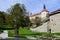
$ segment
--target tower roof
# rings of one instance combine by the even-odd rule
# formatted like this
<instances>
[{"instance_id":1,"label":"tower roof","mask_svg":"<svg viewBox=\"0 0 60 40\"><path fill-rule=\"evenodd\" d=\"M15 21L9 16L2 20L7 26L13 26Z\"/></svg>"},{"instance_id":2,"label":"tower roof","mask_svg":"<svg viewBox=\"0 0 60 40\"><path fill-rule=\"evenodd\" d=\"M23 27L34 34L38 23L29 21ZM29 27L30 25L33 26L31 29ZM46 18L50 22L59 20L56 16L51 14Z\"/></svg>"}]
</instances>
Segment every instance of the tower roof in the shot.
<instances>
[{"instance_id":1,"label":"tower roof","mask_svg":"<svg viewBox=\"0 0 60 40\"><path fill-rule=\"evenodd\" d=\"M44 3L43 9L46 9L46 7Z\"/></svg>"},{"instance_id":2,"label":"tower roof","mask_svg":"<svg viewBox=\"0 0 60 40\"><path fill-rule=\"evenodd\" d=\"M43 11L48 12L46 8L45 4L44 4L42 12L45 12Z\"/></svg>"}]
</instances>

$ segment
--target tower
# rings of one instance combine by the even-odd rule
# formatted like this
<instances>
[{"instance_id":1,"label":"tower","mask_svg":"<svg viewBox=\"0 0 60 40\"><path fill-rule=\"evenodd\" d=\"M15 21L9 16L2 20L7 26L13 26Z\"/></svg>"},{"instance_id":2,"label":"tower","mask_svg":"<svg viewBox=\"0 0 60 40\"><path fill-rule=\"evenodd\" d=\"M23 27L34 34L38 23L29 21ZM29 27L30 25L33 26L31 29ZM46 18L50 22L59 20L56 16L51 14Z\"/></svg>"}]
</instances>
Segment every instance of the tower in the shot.
<instances>
[{"instance_id":1,"label":"tower","mask_svg":"<svg viewBox=\"0 0 60 40\"><path fill-rule=\"evenodd\" d=\"M48 15L49 13L46 8L45 4L44 3L43 10L41 12L41 19L42 21L46 20L47 17L48 19Z\"/></svg>"}]
</instances>

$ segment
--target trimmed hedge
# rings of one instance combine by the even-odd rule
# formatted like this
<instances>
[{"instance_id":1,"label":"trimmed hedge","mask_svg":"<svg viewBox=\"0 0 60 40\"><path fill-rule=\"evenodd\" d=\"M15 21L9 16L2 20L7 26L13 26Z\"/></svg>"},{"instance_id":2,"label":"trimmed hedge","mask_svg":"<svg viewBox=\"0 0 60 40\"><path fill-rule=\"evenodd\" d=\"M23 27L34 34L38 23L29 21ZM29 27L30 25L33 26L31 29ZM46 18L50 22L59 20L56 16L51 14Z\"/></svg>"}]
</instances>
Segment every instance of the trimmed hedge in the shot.
<instances>
[{"instance_id":1,"label":"trimmed hedge","mask_svg":"<svg viewBox=\"0 0 60 40\"><path fill-rule=\"evenodd\" d=\"M13 28L13 26L9 25L0 25L0 28Z\"/></svg>"},{"instance_id":2,"label":"trimmed hedge","mask_svg":"<svg viewBox=\"0 0 60 40\"><path fill-rule=\"evenodd\" d=\"M8 30L15 29L10 25L0 25L0 29L3 30Z\"/></svg>"},{"instance_id":3,"label":"trimmed hedge","mask_svg":"<svg viewBox=\"0 0 60 40\"><path fill-rule=\"evenodd\" d=\"M3 31L4 30L0 30L0 35Z\"/></svg>"}]
</instances>

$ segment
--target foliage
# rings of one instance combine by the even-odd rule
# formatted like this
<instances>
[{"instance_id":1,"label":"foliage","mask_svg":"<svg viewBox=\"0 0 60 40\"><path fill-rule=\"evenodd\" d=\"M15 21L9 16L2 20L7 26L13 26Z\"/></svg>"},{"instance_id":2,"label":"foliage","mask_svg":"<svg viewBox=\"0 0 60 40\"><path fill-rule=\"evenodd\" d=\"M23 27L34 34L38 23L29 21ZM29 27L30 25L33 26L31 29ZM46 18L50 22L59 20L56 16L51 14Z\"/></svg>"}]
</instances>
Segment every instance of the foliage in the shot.
<instances>
[{"instance_id":1,"label":"foliage","mask_svg":"<svg viewBox=\"0 0 60 40\"><path fill-rule=\"evenodd\" d=\"M41 18L37 17L35 19L35 23L37 26L41 25Z\"/></svg>"},{"instance_id":2,"label":"foliage","mask_svg":"<svg viewBox=\"0 0 60 40\"><path fill-rule=\"evenodd\" d=\"M21 27L25 27L29 26L30 22L29 18L29 14L26 9L24 4L22 4L16 3L16 4L12 6L12 7L7 10L7 13L0 11L0 26L3 25L10 25L14 26L14 24L18 25L18 27L21 26Z\"/></svg>"},{"instance_id":3,"label":"foliage","mask_svg":"<svg viewBox=\"0 0 60 40\"><path fill-rule=\"evenodd\" d=\"M29 19L29 15L27 14L29 14L26 9L24 4L15 3L17 4L14 5L9 9L8 10L9 15L6 16L7 20L7 24L12 25L15 29L14 28L15 32L16 37L18 34L18 30L20 26L23 27L28 27L30 22Z\"/></svg>"},{"instance_id":4,"label":"foliage","mask_svg":"<svg viewBox=\"0 0 60 40\"><path fill-rule=\"evenodd\" d=\"M3 25L5 22L5 17L4 19L5 15L4 17L4 12L0 11L0 25Z\"/></svg>"},{"instance_id":5,"label":"foliage","mask_svg":"<svg viewBox=\"0 0 60 40\"><path fill-rule=\"evenodd\" d=\"M10 25L0 25L0 28L14 28Z\"/></svg>"},{"instance_id":6,"label":"foliage","mask_svg":"<svg viewBox=\"0 0 60 40\"><path fill-rule=\"evenodd\" d=\"M41 18L39 17L35 17L35 19L31 19L33 20L31 21L33 26L33 24L36 25L36 27L42 25L41 20Z\"/></svg>"},{"instance_id":7,"label":"foliage","mask_svg":"<svg viewBox=\"0 0 60 40\"><path fill-rule=\"evenodd\" d=\"M4 30L0 30L0 33L4 32L2 31Z\"/></svg>"},{"instance_id":8,"label":"foliage","mask_svg":"<svg viewBox=\"0 0 60 40\"><path fill-rule=\"evenodd\" d=\"M5 21L6 19L5 24L8 25L13 25L13 16L9 14L5 14Z\"/></svg>"},{"instance_id":9,"label":"foliage","mask_svg":"<svg viewBox=\"0 0 60 40\"><path fill-rule=\"evenodd\" d=\"M28 27L30 25L29 14L26 9L24 4L22 4L16 3L16 4L12 6L12 7L7 10L8 12L9 13L5 15L6 20L6 24L14 26L15 25L17 25L18 29L20 27L18 26L24 27Z\"/></svg>"}]
</instances>

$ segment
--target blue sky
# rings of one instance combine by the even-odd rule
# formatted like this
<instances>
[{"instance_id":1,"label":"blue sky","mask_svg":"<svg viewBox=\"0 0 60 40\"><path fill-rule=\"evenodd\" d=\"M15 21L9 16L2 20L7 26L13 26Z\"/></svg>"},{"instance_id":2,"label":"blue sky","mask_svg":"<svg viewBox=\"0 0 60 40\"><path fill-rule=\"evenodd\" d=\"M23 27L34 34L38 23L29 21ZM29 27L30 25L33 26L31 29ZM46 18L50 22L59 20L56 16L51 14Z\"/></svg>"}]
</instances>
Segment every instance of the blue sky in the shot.
<instances>
[{"instance_id":1,"label":"blue sky","mask_svg":"<svg viewBox=\"0 0 60 40\"><path fill-rule=\"evenodd\" d=\"M48 11L51 12L55 10L60 8L60 0L0 0L0 11L5 11L6 12L8 8L9 8L13 5L17 3L25 4L27 11L29 11L29 12L34 14L37 13L41 12L42 8L43 10L43 5L45 4Z\"/></svg>"}]
</instances>

